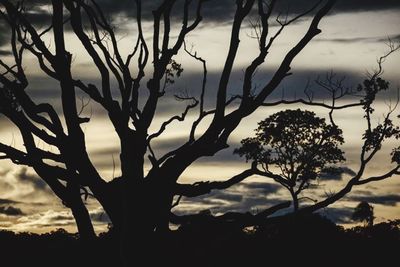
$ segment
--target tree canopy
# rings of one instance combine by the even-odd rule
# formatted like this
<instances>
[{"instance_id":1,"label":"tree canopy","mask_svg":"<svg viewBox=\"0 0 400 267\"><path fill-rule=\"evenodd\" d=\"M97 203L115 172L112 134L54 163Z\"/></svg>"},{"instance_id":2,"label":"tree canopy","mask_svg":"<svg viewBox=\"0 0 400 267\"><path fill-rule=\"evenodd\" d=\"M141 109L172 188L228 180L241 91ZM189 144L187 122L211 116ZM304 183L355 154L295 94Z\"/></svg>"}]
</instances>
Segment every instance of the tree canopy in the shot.
<instances>
[{"instance_id":1,"label":"tree canopy","mask_svg":"<svg viewBox=\"0 0 400 267\"><path fill-rule=\"evenodd\" d=\"M248 162L250 160L261 166L264 171L274 173L281 178L276 180L283 186L289 190L293 198L296 211L298 208L298 195L305 189L309 187L310 183L320 177L321 172L329 170L328 166L344 161L344 153L339 147L344 141L341 130L335 125L328 125L324 118L317 117L315 113L310 111L297 109L295 110L286 110L278 112L259 122L256 130L256 137L243 139L241 142L242 146L234 152L245 157Z\"/></svg>"}]
</instances>

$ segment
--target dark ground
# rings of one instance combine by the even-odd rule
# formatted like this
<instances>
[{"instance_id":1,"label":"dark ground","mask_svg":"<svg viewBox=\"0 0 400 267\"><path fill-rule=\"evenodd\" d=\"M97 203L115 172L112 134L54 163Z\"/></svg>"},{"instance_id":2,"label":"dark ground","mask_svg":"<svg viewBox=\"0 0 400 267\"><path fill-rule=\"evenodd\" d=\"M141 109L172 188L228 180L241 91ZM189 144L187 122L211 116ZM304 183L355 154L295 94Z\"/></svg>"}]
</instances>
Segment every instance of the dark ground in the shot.
<instances>
[{"instance_id":1,"label":"dark ground","mask_svg":"<svg viewBox=\"0 0 400 267\"><path fill-rule=\"evenodd\" d=\"M400 266L400 221L392 221L375 225L371 227L358 227L346 230L319 216L293 219L268 224L249 231L242 231L235 227L220 224L206 225L187 225L154 242L154 258L158 263L154 266L200 266L204 267L219 266L394 266ZM58 230L50 233L41 235L25 233L17 234L5 231L0 231L0 266L9 267L30 266L34 267L61 266L87 267L114 266L119 267L119 244L112 231L102 234L95 242L87 243L78 240L76 235L70 234L62 230ZM159 247L163 247L163 253L156 252ZM140 264L139 266L153 266L148 264Z\"/></svg>"}]
</instances>

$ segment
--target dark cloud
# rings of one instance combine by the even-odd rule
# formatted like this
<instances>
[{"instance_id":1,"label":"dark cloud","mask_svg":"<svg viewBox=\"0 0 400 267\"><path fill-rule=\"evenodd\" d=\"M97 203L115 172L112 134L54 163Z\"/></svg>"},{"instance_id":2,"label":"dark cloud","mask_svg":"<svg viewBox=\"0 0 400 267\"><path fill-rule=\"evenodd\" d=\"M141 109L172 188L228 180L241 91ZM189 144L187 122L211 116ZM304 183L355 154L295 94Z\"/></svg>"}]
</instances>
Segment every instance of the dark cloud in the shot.
<instances>
[{"instance_id":1,"label":"dark cloud","mask_svg":"<svg viewBox=\"0 0 400 267\"><path fill-rule=\"evenodd\" d=\"M369 193L366 195L359 195L346 197L351 201L360 202L365 201L370 203L391 206L396 206L399 202L400 204L400 195L394 194L380 195L382 196L374 195L373 195Z\"/></svg>"},{"instance_id":2,"label":"dark cloud","mask_svg":"<svg viewBox=\"0 0 400 267\"><path fill-rule=\"evenodd\" d=\"M382 37L356 37L354 38L317 38L313 40L316 42L328 42L343 43L347 43L366 42L380 42L382 41ZM386 39L387 41L387 38Z\"/></svg>"},{"instance_id":3,"label":"dark cloud","mask_svg":"<svg viewBox=\"0 0 400 267\"><path fill-rule=\"evenodd\" d=\"M0 49L0 56L7 56L12 54L11 51L3 50Z\"/></svg>"},{"instance_id":4,"label":"dark cloud","mask_svg":"<svg viewBox=\"0 0 400 267\"><path fill-rule=\"evenodd\" d=\"M378 42L388 42L390 40L396 42L400 42L400 34L396 35L388 36L385 36L383 37L378 40Z\"/></svg>"},{"instance_id":5,"label":"dark cloud","mask_svg":"<svg viewBox=\"0 0 400 267\"><path fill-rule=\"evenodd\" d=\"M359 11L373 11L391 9L399 9L400 7L400 1L396 0L382 0L378 1L374 0L339 0L336 5L335 10L339 12L342 11L348 12Z\"/></svg>"},{"instance_id":6,"label":"dark cloud","mask_svg":"<svg viewBox=\"0 0 400 267\"><path fill-rule=\"evenodd\" d=\"M3 214L9 216L20 216L24 215L24 214L21 209L10 206L5 206L7 207L0 207L0 214Z\"/></svg>"},{"instance_id":7,"label":"dark cloud","mask_svg":"<svg viewBox=\"0 0 400 267\"><path fill-rule=\"evenodd\" d=\"M104 211L103 209L99 208L95 210L89 212L91 220L96 223L109 223L111 222L108 216Z\"/></svg>"},{"instance_id":8,"label":"dark cloud","mask_svg":"<svg viewBox=\"0 0 400 267\"><path fill-rule=\"evenodd\" d=\"M0 198L0 205L7 204L15 204L20 202L9 199L4 199Z\"/></svg>"},{"instance_id":9,"label":"dark cloud","mask_svg":"<svg viewBox=\"0 0 400 267\"><path fill-rule=\"evenodd\" d=\"M382 0L378 1L374 0L354 0L350 1L346 0L339 0L334 8L334 12L347 12L368 11L372 11L390 9L396 9L400 8L400 2L397 0ZM222 22L228 20L232 20L236 9L235 0L212 0L205 3L203 7L203 14L205 18L204 21L211 21ZM135 6L134 1L128 0L113 1L109 0L97 0L99 4L107 14L134 16L135 14ZM314 5L318 1L314 0L300 0L296 1L282 0L277 3L274 13L278 14L287 12L292 13L296 13L304 11ZM160 0L156 0L152 1L142 1L144 18L151 19L151 11L155 9L162 1ZM182 16L182 5L183 1L177 1L174 16L178 17ZM193 6L198 1L193 1Z\"/></svg>"},{"instance_id":10,"label":"dark cloud","mask_svg":"<svg viewBox=\"0 0 400 267\"><path fill-rule=\"evenodd\" d=\"M17 177L18 181L24 184L28 184L33 186L32 187L36 190L41 191L49 191L49 189L45 181L44 181L40 178L38 176L29 174L27 168L21 168L21 169L16 175L16 179Z\"/></svg>"},{"instance_id":11,"label":"dark cloud","mask_svg":"<svg viewBox=\"0 0 400 267\"><path fill-rule=\"evenodd\" d=\"M345 12L372 11L391 9L396 9L400 8L400 2L397 0L382 0L378 1L374 0L338 0L332 12ZM209 19L215 21L232 20L236 9L235 0L213 0L205 3L203 9L205 20ZM295 1L287 0L282 0L277 2L274 14L279 14L287 12L291 14L296 13L303 12L312 6L318 1L314 0L299 0ZM126 2L133 2L131 1L117 1L122 2L117 5L110 5L110 0L104 0L100 2L105 8L105 10L109 10L112 12L123 12L130 15L129 8L135 8ZM149 9L153 9L161 2L156 0L157 1L145 1L144 8L145 10ZM177 8L179 8L179 0L178 2Z\"/></svg>"},{"instance_id":12,"label":"dark cloud","mask_svg":"<svg viewBox=\"0 0 400 267\"><path fill-rule=\"evenodd\" d=\"M350 1L346 0L339 0L332 11L333 13L367 11L373 11L391 9L400 9L400 2L397 0L354 0ZM206 2L203 6L203 10L202 14L205 22L223 23L230 22L233 18L236 9L235 0L214 0ZM136 6L135 1L129 0L121 0L117 1L107 0L97 0L97 2L107 17L117 22L119 17L136 17ZM50 21L51 1L45 0L30 0L25 2L28 12L28 19L37 25L45 25ZM305 11L315 4L317 0L300 0L296 1L282 0L277 3L274 14L280 14L284 13L295 14ZM152 11L156 9L162 1L160 0L154 0L152 1L142 1L142 14L144 20L152 20ZM173 19L180 21L183 13L183 0L178 0L174 7L172 14ZM191 14L195 14L195 7L198 0L192 2Z\"/></svg>"},{"instance_id":13,"label":"dark cloud","mask_svg":"<svg viewBox=\"0 0 400 267\"><path fill-rule=\"evenodd\" d=\"M10 32L8 31L6 26L3 20L1 18L0 20L0 47L2 47L9 42L9 36ZM11 52L5 49L0 49L0 56L3 56L11 54L9 53Z\"/></svg>"},{"instance_id":14,"label":"dark cloud","mask_svg":"<svg viewBox=\"0 0 400 267\"><path fill-rule=\"evenodd\" d=\"M241 202L243 199L243 195L235 193L225 193L222 191L216 191L210 198L210 199L215 200L219 200L231 202L236 203Z\"/></svg>"},{"instance_id":15,"label":"dark cloud","mask_svg":"<svg viewBox=\"0 0 400 267\"><path fill-rule=\"evenodd\" d=\"M338 43L356 43L361 42L365 43L366 42L370 43L373 42L382 43L387 42L390 40L395 42L400 41L400 35L392 35L388 36L384 36L368 37L364 37L344 38L317 38L313 40L316 42L328 42L333 43L331 42Z\"/></svg>"},{"instance_id":16,"label":"dark cloud","mask_svg":"<svg viewBox=\"0 0 400 267\"><path fill-rule=\"evenodd\" d=\"M277 184L269 183L255 182L252 182L248 183L243 183L242 185L245 189L250 190L256 190L266 195L276 193L283 188L281 186Z\"/></svg>"},{"instance_id":17,"label":"dark cloud","mask_svg":"<svg viewBox=\"0 0 400 267\"><path fill-rule=\"evenodd\" d=\"M397 0L382 0L378 1L374 0L338 0L333 9L333 13L353 12L366 11L374 11L392 9L400 9L400 2ZM284 0L279 2L278 0L277 11L284 11L288 9L290 13L297 13L307 9L307 7L311 6L318 1L312 0L298 0L296 1Z\"/></svg>"},{"instance_id":18,"label":"dark cloud","mask_svg":"<svg viewBox=\"0 0 400 267\"><path fill-rule=\"evenodd\" d=\"M343 178L343 176L347 175L354 176L356 173L351 169L347 167L338 167L334 166L336 167L331 167L325 168L321 174L320 173L320 178L326 181L327 180L342 180Z\"/></svg>"},{"instance_id":19,"label":"dark cloud","mask_svg":"<svg viewBox=\"0 0 400 267\"><path fill-rule=\"evenodd\" d=\"M277 89L268 97L268 101L280 100L283 96L285 99L290 100L301 97L305 98L304 92L304 88L308 81L310 81L310 90L314 91L314 100L318 100L327 99L326 91L322 90L313 81L319 77L323 80L327 73L331 73L332 69L315 69L293 68L293 75L285 78ZM156 116L166 116L166 119L183 112L187 103L183 102L179 102L174 99L174 95L185 90L190 96L199 97L201 89L201 85L202 73L190 69L190 66L183 65L184 71L181 77L177 79L173 87L167 89L166 95L160 99ZM50 102L54 105L58 112L61 112L60 93L59 85L54 80L47 77L29 76L29 86L27 91L37 103L46 102ZM216 97L216 90L214 90L218 85L221 72L210 70L208 73L205 100L205 107L207 110L215 107ZM338 78L345 76L344 86L355 87L365 79L362 73L344 69L333 70ZM238 67L232 71L229 86L228 97L240 93L242 89L243 77L243 69ZM254 85L260 88L269 82L270 77L274 74L275 69L269 68L260 68L257 74L254 78ZM89 109L93 109L94 116L99 115L106 116L105 112L101 113L98 106L92 102ZM89 80L90 83L98 84L100 77ZM86 80L83 74L75 78ZM193 109L190 114L195 114L199 109ZM384 77L389 80L397 77ZM141 97L141 103L144 103L144 97ZM393 97L396 90L391 90Z\"/></svg>"}]
</instances>

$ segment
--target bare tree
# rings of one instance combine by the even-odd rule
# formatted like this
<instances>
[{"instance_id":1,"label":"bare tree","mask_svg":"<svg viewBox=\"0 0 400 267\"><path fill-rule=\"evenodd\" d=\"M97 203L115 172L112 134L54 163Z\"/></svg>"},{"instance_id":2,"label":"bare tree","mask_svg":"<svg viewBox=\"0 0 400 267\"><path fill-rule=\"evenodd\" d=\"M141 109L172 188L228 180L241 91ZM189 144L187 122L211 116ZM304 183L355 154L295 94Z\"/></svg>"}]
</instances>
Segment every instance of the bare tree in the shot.
<instances>
[{"instance_id":1,"label":"bare tree","mask_svg":"<svg viewBox=\"0 0 400 267\"><path fill-rule=\"evenodd\" d=\"M177 0L164 0L153 12L153 24L152 41L147 40L142 24L142 1L136 0L136 16L137 38L128 57L122 56L115 30L95 0L51 0L51 21L48 27L40 32L26 15L22 1L0 0L2 17L11 30L10 41L14 63L0 62L4 70L0 78L0 110L19 130L25 146L24 151L1 143L0 150L2 159L9 159L16 164L31 166L65 204L71 208L82 237L93 237L94 233L87 209L81 199L82 191L92 194L100 203L110 218L114 227L121 235L126 256L132 255L129 245L133 241L141 244L140 251L151 251L151 237L154 232L167 232L174 196L194 196L207 193L214 189L226 188L254 174L253 168L224 182L185 184L177 183L181 175L194 161L206 156L211 156L228 147L228 138L242 120L264 105L266 99L290 73L292 60L322 31L317 27L321 20L333 7L335 0L319 1L305 12L284 21L277 19L280 26L277 32L270 33L270 21L277 1L249 0L237 0L227 57L221 73L214 110L206 110L204 103L207 70L205 61L187 49L189 55L203 63L204 75L200 99L190 96L179 96L180 100L191 101L181 115L174 116L163 123L159 130L153 133L149 130L154 120L158 105L165 93L165 85L181 73L181 67L172 59L184 46L186 36L202 22L202 8L207 0L183 1L182 22L176 38L171 38L171 13L176 4ZM90 122L90 118L85 118L80 114L77 102L77 94L85 94L106 112L120 141L121 176L108 183L99 173L88 154L82 124ZM313 16L308 28L304 35L288 52L271 78L257 93L253 92L253 78L256 71L263 63L275 41L287 27L304 16ZM240 43L239 36L243 22L254 7L257 11L259 21L257 29L259 53L245 70L242 94L227 98L228 85ZM42 71L50 78L58 82L61 95L62 114L57 113L54 106L49 103L36 103L26 90L30 80L25 74L23 56L27 53L35 57ZM97 86L78 79L71 72L73 53L67 50L64 29L66 24L71 26L74 34L83 46L100 74L101 84ZM187 114L199 105L198 119L193 123L188 139L177 148L158 158L151 148L151 142L162 134L171 123L184 120ZM197 126L209 115L213 120L197 138ZM311 211L335 201L337 197L310 207ZM354 184L379 179L373 177L360 182L360 176L345 190L349 191ZM152 164L151 169L145 174L144 167L146 155ZM46 150L37 146L36 139L53 148ZM235 100L241 102L228 113L227 107ZM118 97L112 90L111 82L117 81ZM54 49L50 49L46 38L51 35ZM140 97L142 90L148 90L145 99ZM194 7L194 17L189 16ZM332 110L337 107L328 105Z\"/></svg>"}]
</instances>

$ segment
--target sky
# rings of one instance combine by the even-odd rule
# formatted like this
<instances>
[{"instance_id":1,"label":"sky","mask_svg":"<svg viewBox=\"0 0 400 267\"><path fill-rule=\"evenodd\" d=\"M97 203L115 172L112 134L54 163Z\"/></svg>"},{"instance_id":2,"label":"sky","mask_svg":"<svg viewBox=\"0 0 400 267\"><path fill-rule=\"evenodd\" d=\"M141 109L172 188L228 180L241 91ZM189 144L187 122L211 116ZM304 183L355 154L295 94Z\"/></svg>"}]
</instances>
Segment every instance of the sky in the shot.
<instances>
[{"instance_id":1,"label":"sky","mask_svg":"<svg viewBox=\"0 0 400 267\"><path fill-rule=\"evenodd\" d=\"M367 72L377 67L376 59L387 51L387 38L400 43L400 2L395 0L369 1L355 0L351 1L339 0L332 12L321 21L320 28L322 32L302 52L292 64L293 75L284 80L277 90L268 100L272 101L279 98L293 99L301 96L308 80L317 100L324 101L324 94L314 81L325 77L327 73L334 72L338 78L345 77L344 84L353 88L364 79ZM53 194L44 182L30 169L13 165L5 161L0 161L0 229L23 231L43 232L62 227L76 232L72 215ZM213 0L204 5L204 22L187 38L187 42L207 63L209 73L206 91L206 108L212 107L215 101L215 91L227 52L235 0ZM210 194L193 199L183 199L174 211L180 214L197 212L204 209L210 209L214 215L230 211L257 211L289 199L287 192L278 185L261 177L253 177L225 191L214 191ZM305 108L315 111L319 117L327 117L327 110L292 105L260 109L241 123L229 140L230 147L211 158L201 158L183 173L180 182L192 182L204 180L224 180L244 170L249 165L232 153L243 138L253 135L259 121L280 110L288 108ZM351 194L322 213L339 223L351 225L351 211L359 202L366 200L374 206L377 221L400 218L400 176L385 181L356 187ZM366 127L361 108L353 108L335 113L336 122L343 129L345 140L343 147L347 161L343 164L344 172L339 176L322 178L317 187L306 191L305 195L314 199L322 199L342 186L357 168L362 134ZM89 154L99 172L109 180L119 175L119 149L116 135L101 108L90 102L83 112L92 116L91 122L84 126ZM184 69L183 75L167 91L166 97L162 101L151 129L156 132L162 122L172 116L183 112L184 104L174 100L173 95L180 92L187 92L194 95L199 93L202 78L201 65L182 52L174 58ZM129 0L118 1L102 0L98 1L117 29L121 49L126 56L131 51L135 40L134 7ZM284 31L271 50L266 62L258 71L254 79L260 86L267 82L287 51L302 37L311 19L306 17ZM58 85L42 73L32 56L26 55L24 64L30 83L28 91L37 102L50 102L60 110ZM243 77L243 70L256 55L257 43L249 23L254 14L242 26L240 47L229 85L229 95L240 89ZM71 31L66 31L67 48L73 55L73 75L85 81L99 83L99 75L90 59ZM394 53L384 63L384 78L390 81L392 90L377 102L373 123L381 121L389 103L396 100L396 89L400 87L400 53ZM197 114L191 113L186 122L172 125L153 145L156 154L161 155L180 144L188 134L188 128ZM30 14L29 18L39 28L45 28L49 13L48 0L28 1ZM390 148L397 144L392 142L385 145L367 171L368 176L382 173L390 167ZM0 115L0 142L22 148L18 131ZM108 222L107 216L93 199L88 198L87 205L97 231L105 230ZM284 12L288 11L290 16L309 7L314 1L304 0L300 1L282 1L276 10ZM151 38L152 26L150 14L159 1L144 1L144 33L146 38ZM0 32L0 57L5 61L9 60L6 29ZM180 11L173 12L174 19L172 37L179 28ZM206 120L200 127L200 131L208 125ZM51 36L46 40L51 48ZM272 24L272 31L277 30L276 25Z\"/></svg>"}]
</instances>

